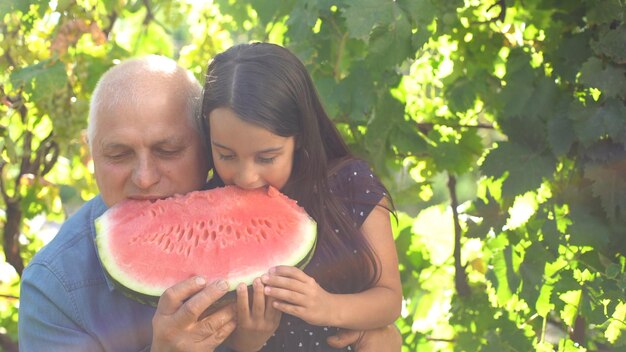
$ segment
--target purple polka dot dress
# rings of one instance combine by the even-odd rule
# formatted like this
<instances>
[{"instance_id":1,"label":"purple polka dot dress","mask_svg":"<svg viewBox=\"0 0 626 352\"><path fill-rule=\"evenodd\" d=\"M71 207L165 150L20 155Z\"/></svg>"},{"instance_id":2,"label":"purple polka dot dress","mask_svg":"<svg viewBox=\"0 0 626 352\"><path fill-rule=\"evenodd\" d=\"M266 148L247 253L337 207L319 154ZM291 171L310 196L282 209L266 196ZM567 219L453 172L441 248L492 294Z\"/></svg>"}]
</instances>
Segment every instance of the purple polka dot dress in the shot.
<instances>
[{"instance_id":1,"label":"purple polka dot dress","mask_svg":"<svg viewBox=\"0 0 626 352\"><path fill-rule=\"evenodd\" d=\"M385 194L384 189L365 161L355 160L347 163L329 178L331 192L345 199L344 204L347 212L359 228L375 206ZM312 352L343 351L354 351L352 347L337 349L330 347L326 342L327 338L336 334L340 329L327 326L316 326L309 324L298 318L287 314L283 314L280 324L276 332L267 342L261 351L282 351L297 352L301 351ZM309 265L318 265L315 254Z\"/></svg>"}]
</instances>

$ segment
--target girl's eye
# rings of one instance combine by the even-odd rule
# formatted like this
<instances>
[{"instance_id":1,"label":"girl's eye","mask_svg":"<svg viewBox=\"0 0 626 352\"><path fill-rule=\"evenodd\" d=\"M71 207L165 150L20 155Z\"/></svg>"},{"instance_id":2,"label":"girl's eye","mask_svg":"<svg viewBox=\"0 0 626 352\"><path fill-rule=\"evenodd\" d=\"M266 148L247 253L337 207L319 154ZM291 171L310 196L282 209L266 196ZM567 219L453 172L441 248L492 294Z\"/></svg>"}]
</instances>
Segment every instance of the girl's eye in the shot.
<instances>
[{"instance_id":1,"label":"girl's eye","mask_svg":"<svg viewBox=\"0 0 626 352\"><path fill-rule=\"evenodd\" d=\"M236 157L233 155L226 155L219 153L219 156L220 160L226 160L224 161L231 160L232 160Z\"/></svg>"},{"instance_id":2,"label":"girl's eye","mask_svg":"<svg viewBox=\"0 0 626 352\"><path fill-rule=\"evenodd\" d=\"M258 157L259 162L265 164L271 164L275 161L276 157Z\"/></svg>"}]
</instances>

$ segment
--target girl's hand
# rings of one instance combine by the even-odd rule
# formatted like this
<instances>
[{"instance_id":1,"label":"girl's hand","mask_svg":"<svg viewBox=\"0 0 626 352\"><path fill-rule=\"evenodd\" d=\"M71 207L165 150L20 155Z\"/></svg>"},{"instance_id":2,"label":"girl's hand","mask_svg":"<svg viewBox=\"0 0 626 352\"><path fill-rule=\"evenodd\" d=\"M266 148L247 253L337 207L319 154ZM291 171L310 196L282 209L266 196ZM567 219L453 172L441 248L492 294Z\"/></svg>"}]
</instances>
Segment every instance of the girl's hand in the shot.
<instances>
[{"instance_id":1,"label":"girl's hand","mask_svg":"<svg viewBox=\"0 0 626 352\"><path fill-rule=\"evenodd\" d=\"M252 300L252 307L250 307L247 286L241 282L237 287L237 301L236 305L237 313L237 327L233 333L228 339L228 345L233 349L237 351L258 351L272 335L278 327L282 313L276 309L272 307L273 298L264 296L264 286L258 277L253 281Z\"/></svg>"},{"instance_id":2,"label":"girl's hand","mask_svg":"<svg viewBox=\"0 0 626 352\"><path fill-rule=\"evenodd\" d=\"M273 307L284 313L290 314L300 318L312 325L333 325L333 295L326 291L311 277L298 268L287 266L278 266L270 269L269 273L261 277L262 281L265 285L265 294L271 299L276 299L273 303Z\"/></svg>"}]
</instances>

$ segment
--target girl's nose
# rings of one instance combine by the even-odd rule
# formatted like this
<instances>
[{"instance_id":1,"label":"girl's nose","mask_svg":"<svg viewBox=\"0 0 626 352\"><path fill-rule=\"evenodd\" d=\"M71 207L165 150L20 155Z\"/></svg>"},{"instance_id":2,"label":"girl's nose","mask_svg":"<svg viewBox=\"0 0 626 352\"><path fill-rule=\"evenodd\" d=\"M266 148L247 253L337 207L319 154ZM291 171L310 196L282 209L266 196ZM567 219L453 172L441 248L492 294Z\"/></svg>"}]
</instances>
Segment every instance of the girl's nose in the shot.
<instances>
[{"instance_id":1,"label":"girl's nose","mask_svg":"<svg viewBox=\"0 0 626 352\"><path fill-rule=\"evenodd\" d=\"M262 182L260 182L260 178L258 173L253 166L243 165L238 172L236 177L234 181L235 185L241 188L246 189L252 189L257 188L262 186Z\"/></svg>"}]
</instances>

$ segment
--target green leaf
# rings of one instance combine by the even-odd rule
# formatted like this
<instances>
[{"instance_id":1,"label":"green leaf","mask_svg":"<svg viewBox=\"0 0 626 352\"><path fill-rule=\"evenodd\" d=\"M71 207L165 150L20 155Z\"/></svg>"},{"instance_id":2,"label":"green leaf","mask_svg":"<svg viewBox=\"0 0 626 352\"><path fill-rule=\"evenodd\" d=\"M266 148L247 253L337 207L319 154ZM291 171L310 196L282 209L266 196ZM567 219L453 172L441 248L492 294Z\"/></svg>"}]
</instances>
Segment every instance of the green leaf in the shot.
<instances>
[{"instance_id":1,"label":"green leaf","mask_svg":"<svg viewBox=\"0 0 626 352\"><path fill-rule=\"evenodd\" d=\"M349 75L342 80L337 87L338 95L344 99L338 104L342 112L349 112L351 122L358 123L365 123L370 116L373 108L372 101L375 101L375 87L372 86L372 78L369 71L364 68L363 65L355 64Z\"/></svg>"},{"instance_id":2,"label":"green leaf","mask_svg":"<svg viewBox=\"0 0 626 352\"><path fill-rule=\"evenodd\" d=\"M437 13L437 9L431 0L396 0L397 4L406 11L408 12L412 20L415 24L418 29L429 24L434 20Z\"/></svg>"},{"instance_id":3,"label":"green leaf","mask_svg":"<svg viewBox=\"0 0 626 352\"><path fill-rule=\"evenodd\" d=\"M512 246L508 245L502 249L504 250L495 252L490 263L492 268L487 273L487 277L492 283L496 290L496 294L499 304L505 304L512 296L512 294L516 292L520 284L520 280L513 265L513 257Z\"/></svg>"},{"instance_id":4,"label":"green leaf","mask_svg":"<svg viewBox=\"0 0 626 352\"><path fill-rule=\"evenodd\" d=\"M611 263L606 269L605 273L609 279L615 279L621 272L621 266L615 263Z\"/></svg>"},{"instance_id":5,"label":"green leaf","mask_svg":"<svg viewBox=\"0 0 626 352\"><path fill-rule=\"evenodd\" d=\"M544 178L550 178L555 170L556 166L556 160L552 157L535 151L515 143L506 142L502 142L488 154L483 163L481 168L485 175L496 178L501 178L506 172L508 175L502 186L503 197L513 197L531 190L537 189L541 184Z\"/></svg>"},{"instance_id":6,"label":"green leaf","mask_svg":"<svg viewBox=\"0 0 626 352\"><path fill-rule=\"evenodd\" d=\"M579 308L582 298L582 290L577 290L575 291L570 291L562 294L558 297L565 303L564 309L560 312L561 319L569 326L573 326L576 318L578 316Z\"/></svg>"},{"instance_id":7,"label":"green leaf","mask_svg":"<svg viewBox=\"0 0 626 352\"><path fill-rule=\"evenodd\" d=\"M584 174L592 183L592 191L595 196L599 197L604 210L609 219L614 220L619 216L626 218L626 179L624 176L626 169L622 164L620 160L605 164L595 163L590 163L585 166L584 170Z\"/></svg>"},{"instance_id":8,"label":"green leaf","mask_svg":"<svg viewBox=\"0 0 626 352\"><path fill-rule=\"evenodd\" d=\"M524 258L519 268L519 272L523 280L522 289L519 296L524 299L528 304L533 305L537 302L541 287L543 286L543 278L546 262L549 257L540 243L536 242L525 250Z\"/></svg>"},{"instance_id":9,"label":"green leaf","mask_svg":"<svg viewBox=\"0 0 626 352\"><path fill-rule=\"evenodd\" d=\"M626 98L626 69L617 66L610 63L606 63L596 57L592 57L582 65L580 80L583 84L589 87L597 88L602 91L603 95L610 97L617 97Z\"/></svg>"},{"instance_id":10,"label":"green leaf","mask_svg":"<svg viewBox=\"0 0 626 352\"><path fill-rule=\"evenodd\" d=\"M572 146L577 139L575 130L574 129L573 121L563 113L560 112L547 121L547 140L552 151L555 156L565 156L570 150Z\"/></svg>"},{"instance_id":11,"label":"green leaf","mask_svg":"<svg viewBox=\"0 0 626 352\"><path fill-rule=\"evenodd\" d=\"M602 0L604 1L594 2L593 6L589 6L589 9L586 15L586 19L589 24L595 24L610 23L614 21L623 20L624 10L624 6L622 0Z\"/></svg>"},{"instance_id":12,"label":"green leaf","mask_svg":"<svg viewBox=\"0 0 626 352\"><path fill-rule=\"evenodd\" d=\"M392 67L415 55L412 45L412 31L410 23L405 13L398 8L394 1L392 10L393 19L388 23L375 24L370 36L369 45L368 61L373 63L373 67Z\"/></svg>"},{"instance_id":13,"label":"green leaf","mask_svg":"<svg viewBox=\"0 0 626 352\"><path fill-rule=\"evenodd\" d=\"M477 97L475 84L480 83L466 77L460 77L452 82L448 82L446 91L446 95L450 109L454 112L461 112L466 111L474 107Z\"/></svg>"},{"instance_id":14,"label":"green leaf","mask_svg":"<svg viewBox=\"0 0 626 352\"><path fill-rule=\"evenodd\" d=\"M6 14L15 11L19 11L25 14L29 11L31 5L40 4L44 2L43 0L2 0L0 3L0 14Z\"/></svg>"},{"instance_id":15,"label":"green leaf","mask_svg":"<svg viewBox=\"0 0 626 352\"><path fill-rule=\"evenodd\" d=\"M506 84L499 96L499 100L502 105L502 112L503 118L511 116L517 116L524 115L528 106L528 102L534 90L534 82L535 72L530 64L531 58L528 54L518 49L514 49L509 55L507 62L507 71L504 78Z\"/></svg>"},{"instance_id":16,"label":"green leaf","mask_svg":"<svg viewBox=\"0 0 626 352\"><path fill-rule=\"evenodd\" d=\"M476 129L467 129L459 131L443 127L437 127L430 131L428 135L431 142L428 146L430 155L434 158L436 166L438 171L446 171L458 176L467 172L474 166L476 161L483 151L482 140L478 135Z\"/></svg>"},{"instance_id":17,"label":"green leaf","mask_svg":"<svg viewBox=\"0 0 626 352\"><path fill-rule=\"evenodd\" d=\"M295 0L275 0L271 1L261 0L251 0L250 3L257 13L258 17L262 24L266 25L276 18L289 12L293 6Z\"/></svg>"},{"instance_id":18,"label":"green leaf","mask_svg":"<svg viewBox=\"0 0 626 352\"><path fill-rule=\"evenodd\" d=\"M530 98L531 105L530 103L525 110L524 115L537 116L543 119L548 118L554 115L556 109L559 105L555 103L560 102L560 91L553 78L543 77L537 79L534 85L534 89Z\"/></svg>"},{"instance_id":19,"label":"green leaf","mask_svg":"<svg viewBox=\"0 0 626 352\"><path fill-rule=\"evenodd\" d=\"M311 0L304 1L297 1L286 22L289 36L293 41L297 42L301 40L307 40L312 33L312 31L319 17L319 6L317 1Z\"/></svg>"},{"instance_id":20,"label":"green leaf","mask_svg":"<svg viewBox=\"0 0 626 352\"><path fill-rule=\"evenodd\" d=\"M34 100L39 100L46 96L52 95L56 91L64 87L68 78L66 72L64 63L60 61L48 59L49 60L43 60L36 64L24 67L13 72L10 76L10 80L13 85L17 87L23 87L32 94Z\"/></svg>"},{"instance_id":21,"label":"green leaf","mask_svg":"<svg viewBox=\"0 0 626 352\"><path fill-rule=\"evenodd\" d=\"M570 233L570 244L577 246L590 246L598 249L603 248L609 243L610 233L610 229L607 225L605 219L593 215L593 212L583 206L572 204L570 210L570 217L572 222L568 229Z\"/></svg>"},{"instance_id":22,"label":"green leaf","mask_svg":"<svg viewBox=\"0 0 626 352\"><path fill-rule=\"evenodd\" d=\"M621 64L626 64L626 39L626 24L622 24L614 29L608 29L596 40L591 41L591 46L597 55L603 56L611 59L614 63Z\"/></svg>"},{"instance_id":23,"label":"green leaf","mask_svg":"<svg viewBox=\"0 0 626 352\"><path fill-rule=\"evenodd\" d=\"M84 82L84 87L85 91L92 92L95 88L99 79L113 64L111 61L101 58L97 57L85 56L85 61L83 62L87 68L87 77Z\"/></svg>"},{"instance_id":24,"label":"green leaf","mask_svg":"<svg viewBox=\"0 0 626 352\"><path fill-rule=\"evenodd\" d=\"M389 25L395 20L394 11L398 5L393 0L359 0L361 1L351 3L347 8L343 9L342 13L346 20L348 35L352 38L359 39L367 42L373 28L377 25L382 26Z\"/></svg>"},{"instance_id":25,"label":"green leaf","mask_svg":"<svg viewBox=\"0 0 626 352\"><path fill-rule=\"evenodd\" d=\"M488 190L486 196L486 201L481 198L476 199L472 204L473 208L467 211L467 214L472 216L468 219L468 228L465 235L470 238L479 238L484 239L489 234L492 229L498 234L506 224L508 216L508 213L502 210L499 203L492 197L490 192ZM478 217L482 220L477 224L471 217Z\"/></svg>"},{"instance_id":26,"label":"green leaf","mask_svg":"<svg viewBox=\"0 0 626 352\"><path fill-rule=\"evenodd\" d=\"M555 45L556 49L554 53L546 53L554 67L555 72L569 82L573 82L580 71L581 65L592 55L592 51L589 45L592 35L589 30L573 34L567 33L561 37Z\"/></svg>"},{"instance_id":27,"label":"green leaf","mask_svg":"<svg viewBox=\"0 0 626 352\"><path fill-rule=\"evenodd\" d=\"M538 314L543 317L547 317L549 313L553 310L555 306L551 301L552 291L553 293L554 286L546 284L541 286L535 305L535 308Z\"/></svg>"},{"instance_id":28,"label":"green leaf","mask_svg":"<svg viewBox=\"0 0 626 352\"><path fill-rule=\"evenodd\" d=\"M404 106L389 94L385 94L378 103L373 117L368 123L364 143L367 151L370 156L370 161L373 162L375 169L383 169L388 150L387 146L389 134L390 134L396 121L404 121Z\"/></svg>"},{"instance_id":29,"label":"green leaf","mask_svg":"<svg viewBox=\"0 0 626 352\"><path fill-rule=\"evenodd\" d=\"M406 121L395 123L389 135L389 142L396 150L399 155L411 155L418 156L426 153L428 146L426 141L419 132L415 124L407 124Z\"/></svg>"},{"instance_id":30,"label":"green leaf","mask_svg":"<svg viewBox=\"0 0 626 352\"><path fill-rule=\"evenodd\" d=\"M546 124L539 116L533 115L518 115L508 117L499 121L503 133L507 135L509 141L523 146L539 153L547 152L548 144L547 139Z\"/></svg>"},{"instance_id":31,"label":"green leaf","mask_svg":"<svg viewBox=\"0 0 626 352\"><path fill-rule=\"evenodd\" d=\"M620 302L615 309L611 317L608 327L605 331L604 335L610 343L615 343L626 330L626 324L624 323L626 320L626 303Z\"/></svg>"}]
</instances>

